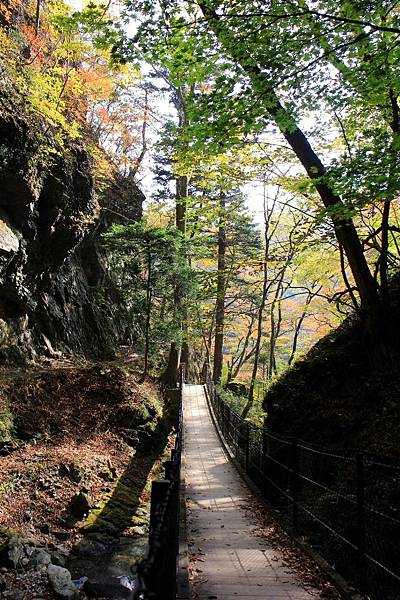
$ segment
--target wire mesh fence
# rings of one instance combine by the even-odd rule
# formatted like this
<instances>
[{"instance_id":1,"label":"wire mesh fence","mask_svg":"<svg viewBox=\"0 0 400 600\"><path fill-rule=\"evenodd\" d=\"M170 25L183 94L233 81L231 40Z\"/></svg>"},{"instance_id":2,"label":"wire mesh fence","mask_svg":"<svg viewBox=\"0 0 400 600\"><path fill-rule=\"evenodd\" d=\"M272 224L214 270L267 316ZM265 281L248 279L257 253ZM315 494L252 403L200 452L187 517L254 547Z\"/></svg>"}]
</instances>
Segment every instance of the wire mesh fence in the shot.
<instances>
[{"instance_id":1,"label":"wire mesh fence","mask_svg":"<svg viewBox=\"0 0 400 600\"><path fill-rule=\"evenodd\" d=\"M374 600L400 600L400 462L384 457L378 457L345 450L331 450L306 443L296 439L278 435L245 421L217 396L214 385L208 371L206 381L209 400L223 435L238 461L265 495L279 510L286 525L293 527L297 534L305 536L309 543L340 573L370 598Z\"/></svg>"}]
</instances>

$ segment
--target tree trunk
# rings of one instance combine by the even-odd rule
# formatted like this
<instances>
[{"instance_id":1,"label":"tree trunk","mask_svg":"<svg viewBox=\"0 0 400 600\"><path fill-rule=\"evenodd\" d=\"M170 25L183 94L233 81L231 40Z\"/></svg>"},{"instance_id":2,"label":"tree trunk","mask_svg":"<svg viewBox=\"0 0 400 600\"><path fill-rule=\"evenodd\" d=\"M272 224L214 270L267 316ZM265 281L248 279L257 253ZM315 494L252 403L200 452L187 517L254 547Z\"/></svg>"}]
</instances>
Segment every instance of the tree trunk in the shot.
<instances>
[{"instance_id":1,"label":"tree trunk","mask_svg":"<svg viewBox=\"0 0 400 600\"><path fill-rule=\"evenodd\" d=\"M198 1L198 3L207 21L222 45L230 55L242 68L251 80L255 90L266 99L266 110L284 136L296 156L313 182L325 208L329 209L338 241L342 245L345 252L359 292L363 311L367 316L371 325L376 327L381 317L381 304L377 286L371 273L364 255L362 245L352 220L340 217L340 211L344 206L341 199L323 179L326 174L326 169L312 147L305 135L297 125L293 117L282 105L266 74L261 69L245 51L242 44L238 44L234 34L221 21L223 17L219 16L213 8L211 3Z\"/></svg>"},{"instance_id":2,"label":"tree trunk","mask_svg":"<svg viewBox=\"0 0 400 600\"><path fill-rule=\"evenodd\" d=\"M146 288L146 312L145 335L144 365L143 369L142 380L144 381L148 374L148 363L150 343L150 325L151 313L152 291L151 287L152 265L151 253L149 252L147 256L147 266L148 272Z\"/></svg>"},{"instance_id":3,"label":"tree trunk","mask_svg":"<svg viewBox=\"0 0 400 600\"><path fill-rule=\"evenodd\" d=\"M189 367L189 349L187 341L187 315L184 315L179 327L184 328L184 342L182 348L178 348L176 342L171 343L167 367L161 378L161 381L172 387L177 387L180 361L185 362L187 370ZM177 228L184 237L186 233L186 214L189 178L185 175L176 177L176 182L175 223ZM174 88L173 101L179 117L179 126L182 127L188 124L188 120L183 88ZM176 289L174 300L174 310L177 315L181 312L181 299Z\"/></svg>"},{"instance_id":4,"label":"tree trunk","mask_svg":"<svg viewBox=\"0 0 400 600\"><path fill-rule=\"evenodd\" d=\"M180 176L177 181L176 219L176 226L183 236L186 232L186 207L188 195L188 176ZM182 344L180 361L186 365L186 371L188 374L189 368L190 355L187 337L188 336L187 311L183 310L182 327L184 339ZM180 299L178 300L178 307L180 303Z\"/></svg>"},{"instance_id":5,"label":"tree trunk","mask_svg":"<svg viewBox=\"0 0 400 600\"><path fill-rule=\"evenodd\" d=\"M226 287L225 274L226 234L224 223L225 217L225 198L221 192L220 201L220 211L218 235L218 255L217 278L217 293L215 313L215 333L214 350L213 373L213 380L215 384L219 383L221 380L223 364L224 319L225 317L225 295Z\"/></svg>"},{"instance_id":6,"label":"tree trunk","mask_svg":"<svg viewBox=\"0 0 400 600\"><path fill-rule=\"evenodd\" d=\"M181 352L179 346L173 341L170 346L167 366L160 380L166 387L173 388L177 387L177 385L179 374L180 356Z\"/></svg>"},{"instance_id":7,"label":"tree trunk","mask_svg":"<svg viewBox=\"0 0 400 600\"><path fill-rule=\"evenodd\" d=\"M228 375L228 382L236 378L240 370L244 363L252 357L254 353L254 348L251 348L249 352L247 352L251 336L252 335L255 318L256 317L252 316L247 330L245 339L242 338L243 343L242 350L239 352L240 343L238 346L238 349L232 359L230 370L230 372Z\"/></svg>"},{"instance_id":8,"label":"tree trunk","mask_svg":"<svg viewBox=\"0 0 400 600\"><path fill-rule=\"evenodd\" d=\"M37 0L36 3L35 23L35 35L38 36L40 27L40 20L41 4L41 0Z\"/></svg>"},{"instance_id":9,"label":"tree trunk","mask_svg":"<svg viewBox=\"0 0 400 600\"><path fill-rule=\"evenodd\" d=\"M288 360L288 366L291 366L295 358L298 342L299 337L303 323L307 315L309 305L310 305L313 299L321 290L323 286L319 286L319 287L308 293L303 311L295 326L294 336L293 337L292 348L290 356Z\"/></svg>"},{"instance_id":10,"label":"tree trunk","mask_svg":"<svg viewBox=\"0 0 400 600\"><path fill-rule=\"evenodd\" d=\"M189 350L187 340L185 340L182 347L182 352L175 342L171 342L167 365L166 369L161 378L160 381L169 387L177 387L179 373L180 361L185 362L187 369L189 360ZM179 176L176 181L176 206L175 215L177 228L184 236L186 232L186 202L188 194L188 180L187 176ZM174 309L177 314L181 309L181 300L177 291L174 298ZM185 326L187 319L183 318L183 326Z\"/></svg>"},{"instance_id":11,"label":"tree trunk","mask_svg":"<svg viewBox=\"0 0 400 600\"><path fill-rule=\"evenodd\" d=\"M268 266L270 239L269 238L269 227L270 215L268 211L267 204L265 186L265 179L264 182L264 224L265 228L264 235L264 242L265 244L263 262L263 286L261 302L258 310L257 327L257 334L253 367L249 391L248 401L247 402L242 413L242 418L246 418L254 402L254 392L258 369L263 329L263 325L264 311L268 293L270 286L268 282Z\"/></svg>"}]
</instances>

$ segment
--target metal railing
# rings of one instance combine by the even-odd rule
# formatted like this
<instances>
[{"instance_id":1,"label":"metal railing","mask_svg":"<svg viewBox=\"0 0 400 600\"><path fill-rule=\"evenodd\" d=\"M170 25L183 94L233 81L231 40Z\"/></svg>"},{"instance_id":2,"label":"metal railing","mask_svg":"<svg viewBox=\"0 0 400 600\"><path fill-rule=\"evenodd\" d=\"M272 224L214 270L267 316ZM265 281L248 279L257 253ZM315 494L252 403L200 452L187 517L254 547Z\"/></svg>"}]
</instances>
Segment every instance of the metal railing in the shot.
<instances>
[{"instance_id":1,"label":"metal railing","mask_svg":"<svg viewBox=\"0 0 400 600\"><path fill-rule=\"evenodd\" d=\"M185 369L183 364L180 371L179 396L178 423L174 447L171 451L171 459L164 463L165 471L165 479L152 481L150 520L148 549L146 556L139 564L137 568L137 579L134 596L134 600L174 600L176 596L177 582L177 570L179 546L179 528L180 516L179 512L180 498L180 476L183 430L183 406L182 399L185 380Z\"/></svg>"},{"instance_id":2,"label":"metal railing","mask_svg":"<svg viewBox=\"0 0 400 600\"><path fill-rule=\"evenodd\" d=\"M258 427L243 419L218 397L208 369L205 381L210 404L223 436L240 464L262 492L281 513L284 524L293 528L296 534L303 536L342 575L370 598L376 600L400 600L400 462L391 458L345 450L327 449L292 438L274 434L267 429Z\"/></svg>"}]
</instances>

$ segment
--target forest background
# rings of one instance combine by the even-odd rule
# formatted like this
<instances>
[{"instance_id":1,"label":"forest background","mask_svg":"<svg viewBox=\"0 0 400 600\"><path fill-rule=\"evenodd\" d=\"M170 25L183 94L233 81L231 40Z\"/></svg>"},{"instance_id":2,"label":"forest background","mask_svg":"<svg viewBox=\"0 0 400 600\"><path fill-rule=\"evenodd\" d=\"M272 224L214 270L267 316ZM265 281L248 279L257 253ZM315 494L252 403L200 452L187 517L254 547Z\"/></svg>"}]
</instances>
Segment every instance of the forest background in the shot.
<instances>
[{"instance_id":1,"label":"forest background","mask_svg":"<svg viewBox=\"0 0 400 600\"><path fill-rule=\"evenodd\" d=\"M399 127L398 86L398 57L399 15L397 3L317 2L203 2L194 3L166 2L86 3L79 11L60 0L11 0L1 6L0 42L3 77L16 85L33 112L44 118L59 146L74 138L89 149L99 187L105 186L111 168L145 186L148 197L142 222L116 225L103 236L108 270L125 300L115 311L126 326L126 341L134 342L143 354L143 378L160 375L169 386L175 383L180 362L186 362L193 376L198 376L205 361L211 361L215 383L244 382L248 401L242 401L243 414L260 420L259 402L270 384L321 338L347 318L362 318L368 331L390 331L390 280L399 267L398 177Z\"/></svg>"}]
</instances>

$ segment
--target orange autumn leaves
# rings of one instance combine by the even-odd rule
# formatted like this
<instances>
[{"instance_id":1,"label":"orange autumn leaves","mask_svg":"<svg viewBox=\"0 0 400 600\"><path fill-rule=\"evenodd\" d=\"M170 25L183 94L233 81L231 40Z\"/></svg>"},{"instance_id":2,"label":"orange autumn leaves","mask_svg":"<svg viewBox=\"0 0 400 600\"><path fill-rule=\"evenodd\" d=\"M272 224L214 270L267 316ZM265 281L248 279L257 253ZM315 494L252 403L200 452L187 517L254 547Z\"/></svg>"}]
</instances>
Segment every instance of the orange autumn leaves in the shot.
<instances>
[{"instance_id":1,"label":"orange autumn leaves","mask_svg":"<svg viewBox=\"0 0 400 600\"><path fill-rule=\"evenodd\" d=\"M145 116L139 101L131 102L132 95L139 94L140 77L136 68L114 64L111 60L110 50L106 44L100 48L96 41L100 24L96 17L83 17L78 13L73 13L66 3L60 0L12 0L1 4L0 21L0 41L2 60L7 65L9 77L18 83L20 90L27 99L31 108L47 120L59 133L60 139L65 135L79 137L84 133L89 143L100 144L113 160L126 170L135 163L136 157L140 152L141 137L140 133ZM113 17L102 10L100 14L109 25Z\"/></svg>"}]
</instances>

